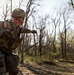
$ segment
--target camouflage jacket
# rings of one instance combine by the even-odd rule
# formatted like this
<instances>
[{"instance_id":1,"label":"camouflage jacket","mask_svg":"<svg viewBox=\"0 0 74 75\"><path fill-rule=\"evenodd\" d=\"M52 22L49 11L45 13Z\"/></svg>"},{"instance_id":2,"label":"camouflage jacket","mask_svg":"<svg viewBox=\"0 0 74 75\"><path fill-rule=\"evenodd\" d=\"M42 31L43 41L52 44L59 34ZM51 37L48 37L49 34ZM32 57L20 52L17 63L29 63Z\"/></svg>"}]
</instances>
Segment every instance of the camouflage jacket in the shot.
<instances>
[{"instance_id":1,"label":"camouflage jacket","mask_svg":"<svg viewBox=\"0 0 74 75\"><path fill-rule=\"evenodd\" d=\"M14 37L17 37L20 31L20 27L18 27L11 21L4 21L6 22L0 21L0 30L8 30L12 33Z\"/></svg>"},{"instance_id":2,"label":"camouflage jacket","mask_svg":"<svg viewBox=\"0 0 74 75\"><path fill-rule=\"evenodd\" d=\"M5 21L7 22L0 21L0 30L4 29L2 30L8 30L12 32L13 36L18 37L19 37L19 34L22 33L38 33L34 30L31 31L30 29L17 27L12 21Z\"/></svg>"},{"instance_id":3,"label":"camouflage jacket","mask_svg":"<svg viewBox=\"0 0 74 75\"><path fill-rule=\"evenodd\" d=\"M19 37L20 35L20 33L38 33L34 30L32 30L32 31L28 29L24 28L17 27L12 21L4 21L6 22L0 21L0 48L3 48L1 49L5 48L5 50L8 49L6 50L15 49L18 47L22 40L23 39Z\"/></svg>"},{"instance_id":4,"label":"camouflage jacket","mask_svg":"<svg viewBox=\"0 0 74 75\"><path fill-rule=\"evenodd\" d=\"M6 22L0 21L0 49L7 50L5 49L9 50L12 49L16 49L19 45L20 44L22 39L20 37L19 39L20 31L20 27L16 27L16 26L13 22L9 21L4 21Z\"/></svg>"}]
</instances>

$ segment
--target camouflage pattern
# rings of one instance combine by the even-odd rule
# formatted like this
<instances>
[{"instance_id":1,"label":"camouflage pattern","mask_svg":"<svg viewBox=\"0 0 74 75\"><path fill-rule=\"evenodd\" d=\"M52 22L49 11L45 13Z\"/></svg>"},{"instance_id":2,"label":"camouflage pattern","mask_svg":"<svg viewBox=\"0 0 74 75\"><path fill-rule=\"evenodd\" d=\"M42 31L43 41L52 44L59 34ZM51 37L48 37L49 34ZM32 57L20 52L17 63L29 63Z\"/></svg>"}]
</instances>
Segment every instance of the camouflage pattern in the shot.
<instances>
[{"instance_id":1,"label":"camouflage pattern","mask_svg":"<svg viewBox=\"0 0 74 75\"><path fill-rule=\"evenodd\" d=\"M7 50L8 52L11 48L12 50L17 48L20 44L22 40L22 39L21 37L20 39L18 34L23 33L38 33L34 30L32 30L32 31L28 29L24 28L17 27L12 21L8 21L4 22L0 22L0 47L4 48L6 48L2 50ZM4 24L7 25L7 27L6 25L4 29L4 25ZM7 24L5 24L5 23L6 23Z\"/></svg>"},{"instance_id":2,"label":"camouflage pattern","mask_svg":"<svg viewBox=\"0 0 74 75\"><path fill-rule=\"evenodd\" d=\"M19 38L18 34L21 33L38 33L34 30L32 31L28 29L18 27L11 21L4 21L6 22L0 21L0 75L6 75L6 73L4 73L8 70L6 69L9 69L8 72L10 70L9 67L7 67L11 65L11 70L12 68L12 67L16 69L13 70L16 70L12 72L14 73L10 75L17 75L17 68L14 67L17 67L18 61L19 58L16 56L12 54L13 55L9 55L12 51L12 50L17 48L20 44L22 40L22 38ZM6 63L4 61L6 58ZM8 62L10 64L7 65Z\"/></svg>"},{"instance_id":3,"label":"camouflage pattern","mask_svg":"<svg viewBox=\"0 0 74 75\"><path fill-rule=\"evenodd\" d=\"M0 21L0 73L4 73L4 74L0 74L0 75L7 75L5 73L7 68L8 69L8 66L11 66L7 64L9 62L9 64L14 65L10 67L13 67L13 68L18 65L16 65L19 62L15 60L18 60L18 57L16 59L14 59L16 56L13 55L8 55L9 53L11 53L13 49L16 49L20 45L21 41L23 40L20 38L19 37L18 34L19 34L19 31L20 33L32 33L32 31L28 29L25 29L25 28L21 28L21 31L20 31L20 27L16 27L16 25L12 21L5 21L4 23L3 21ZM17 75L17 71L13 73L12 75ZM6 61L6 63L4 62L5 57L8 61ZM7 57L6 55L8 55ZM13 59L12 57L14 57ZM12 61L14 61L13 63ZM5 64L7 64L6 66ZM17 69L16 67L15 69ZM11 60L13 60L11 61ZM1 64L3 64L1 65ZM5 25L5 26L4 26ZM16 63L16 64L15 64ZM15 66L14 66L15 65ZM11 68L12 69L12 68ZM10 69L9 69L10 70Z\"/></svg>"},{"instance_id":4,"label":"camouflage pattern","mask_svg":"<svg viewBox=\"0 0 74 75\"><path fill-rule=\"evenodd\" d=\"M15 47L17 47L16 45L15 47L12 45L16 43L18 45L20 44L21 41L21 39L18 37L18 33L20 32L19 27L16 27L16 25L13 22L9 21L4 22L2 21L0 22L0 75L6 75L6 65L5 64L7 64L7 63L5 63L5 59L9 60L7 62L12 60L15 61L17 58L15 60L12 59L12 57L8 56L8 54L11 54L12 51L11 51L11 47L12 47L12 49L15 49ZM14 63L10 63L10 65L15 65ZM4 27L4 24L8 26ZM12 75L18 75L13 73ZM18 38L18 40L16 38ZM15 58L15 56L13 56ZM6 58L6 57L8 57ZM18 63L18 61L17 62ZM6 24L5 23L6 23ZM19 41L18 40L19 40ZM6 56L7 55L7 56ZM11 58L11 59L10 59ZM10 59L10 60L9 59ZM16 63L16 62L15 62ZM16 65L17 66L17 65Z\"/></svg>"},{"instance_id":5,"label":"camouflage pattern","mask_svg":"<svg viewBox=\"0 0 74 75\"><path fill-rule=\"evenodd\" d=\"M5 29L3 26L4 23L0 22L1 23L0 26L0 47L4 47L8 49L12 49L11 48L14 42L16 42L20 44L21 42L21 40L18 36L18 35L20 31L19 27L15 27L17 26L13 24L15 23L7 21L6 24L7 22L7 27ZM16 41L17 39L15 38L19 38L20 41ZM2 42L3 42L3 43L2 44ZM11 45L10 46L10 44L11 44ZM18 44L18 46L19 46L19 45ZM16 45L16 47L17 47L17 46Z\"/></svg>"},{"instance_id":6,"label":"camouflage pattern","mask_svg":"<svg viewBox=\"0 0 74 75\"><path fill-rule=\"evenodd\" d=\"M11 16L17 18L21 18L19 17L24 18L25 17L25 13L24 10L17 8L18 9L14 9Z\"/></svg>"},{"instance_id":7,"label":"camouflage pattern","mask_svg":"<svg viewBox=\"0 0 74 75\"><path fill-rule=\"evenodd\" d=\"M4 21L6 22L0 21L0 75L6 75L7 70L10 74L11 75L17 75L17 67L19 60L18 61L19 57L12 54L12 49L16 49L21 42L22 39L19 38L20 28L21 27L17 27L12 21ZM21 9L17 9L13 10L13 11L11 16L15 18L23 18L23 20L25 16L25 12ZM11 70L9 69L11 66Z\"/></svg>"},{"instance_id":8,"label":"camouflage pattern","mask_svg":"<svg viewBox=\"0 0 74 75\"><path fill-rule=\"evenodd\" d=\"M11 31L14 37L17 37L20 30L19 31L19 27L18 27L11 21L7 21L3 22L0 22L0 30L7 30ZM6 22L6 27L4 27L4 25Z\"/></svg>"}]
</instances>

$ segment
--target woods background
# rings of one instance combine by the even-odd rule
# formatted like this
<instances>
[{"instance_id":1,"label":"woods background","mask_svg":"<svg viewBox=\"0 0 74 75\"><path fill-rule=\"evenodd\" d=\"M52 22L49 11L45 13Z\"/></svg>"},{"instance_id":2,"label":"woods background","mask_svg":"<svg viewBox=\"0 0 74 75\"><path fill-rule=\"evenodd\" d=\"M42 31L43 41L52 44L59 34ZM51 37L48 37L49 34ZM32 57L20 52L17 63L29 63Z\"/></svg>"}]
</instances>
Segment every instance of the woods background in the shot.
<instances>
[{"instance_id":1,"label":"woods background","mask_svg":"<svg viewBox=\"0 0 74 75\"><path fill-rule=\"evenodd\" d=\"M37 34L21 34L20 38L22 36L23 36L23 40L19 48L18 47L16 51L15 51L20 57L20 62L29 61L34 61L38 62L47 61L54 61L55 59L59 60L63 59L70 60L74 60L74 5L72 0L69 0L69 2L57 11L54 11L56 10L50 12L50 13L43 16L40 16L38 12L39 10L40 12L41 5L39 0L19 0L18 8L22 8L24 9L26 13L25 20L23 26L23 27L28 28L32 30L36 30L37 32ZM7 17L9 16L11 17L12 16L8 15L10 13L11 14L13 9L18 7L14 7L12 2L12 0L7 0L6 5L6 6L3 11L3 15L0 15L3 20L5 20L10 17ZM49 8L48 9L49 11Z\"/></svg>"}]
</instances>

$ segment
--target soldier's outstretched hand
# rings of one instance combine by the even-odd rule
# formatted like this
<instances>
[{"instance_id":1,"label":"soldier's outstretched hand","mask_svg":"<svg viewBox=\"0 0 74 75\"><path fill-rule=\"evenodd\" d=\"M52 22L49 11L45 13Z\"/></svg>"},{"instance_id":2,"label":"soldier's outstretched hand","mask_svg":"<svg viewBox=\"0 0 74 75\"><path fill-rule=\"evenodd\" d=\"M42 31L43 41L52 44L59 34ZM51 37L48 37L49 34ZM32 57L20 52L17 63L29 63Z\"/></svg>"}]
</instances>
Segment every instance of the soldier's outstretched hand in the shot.
<instances>
[{"instance_id":1,"label":"soldier's outstretched hand","mask_svg":"<svg viewBox=\"0 0 74 75\"><path fill-rule=\"evenodd\" d=\"M36 30L32 30L32 33L36 33L37 35L37 31Z\"/></svg>"}]
</instances>

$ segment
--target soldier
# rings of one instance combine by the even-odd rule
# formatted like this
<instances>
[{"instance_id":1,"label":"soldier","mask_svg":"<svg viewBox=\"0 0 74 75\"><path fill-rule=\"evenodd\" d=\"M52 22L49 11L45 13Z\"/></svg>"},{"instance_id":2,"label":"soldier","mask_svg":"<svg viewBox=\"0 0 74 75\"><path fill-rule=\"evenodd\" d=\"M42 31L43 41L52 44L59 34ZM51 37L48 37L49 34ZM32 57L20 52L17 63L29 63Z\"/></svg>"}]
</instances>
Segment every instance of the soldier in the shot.
<instances>
[{"instance_id":1,"label":"soldier","mask_svg":"<svg viewBox=\"0 0 74 75\"><path fill-rule=\"evenodd\" d=\"M21 38L19 38L20 33L36 33L36 31L34 30L31 31L31 30L19 27L21 26L19 25L22 25L24 21L25 14L24 10L17 8L18 9L14 9L11 16L12 16L12 21L3 21L5 22L1 21L0 24L0 75L6 75L6 69L8 69L8 67L7 66L9 65L6 65L9 61L8 60L9 60L11 56L10 57L10 54L12 54L12 49L14 49L18 46L15 45L17 45L21 42ZM12 73L9 74L13 75L17 75L17 72L13 71L15 73L10 74ZM17 57L15 56L15 59L19 57ZM14 55L12 55L12 57L14 57ZM7 59L8 59L7 61L6 59ZM10 65L12 65L11 63ZM6 64L5 62L6 61Z\"/></svg>"}]
</instances>

